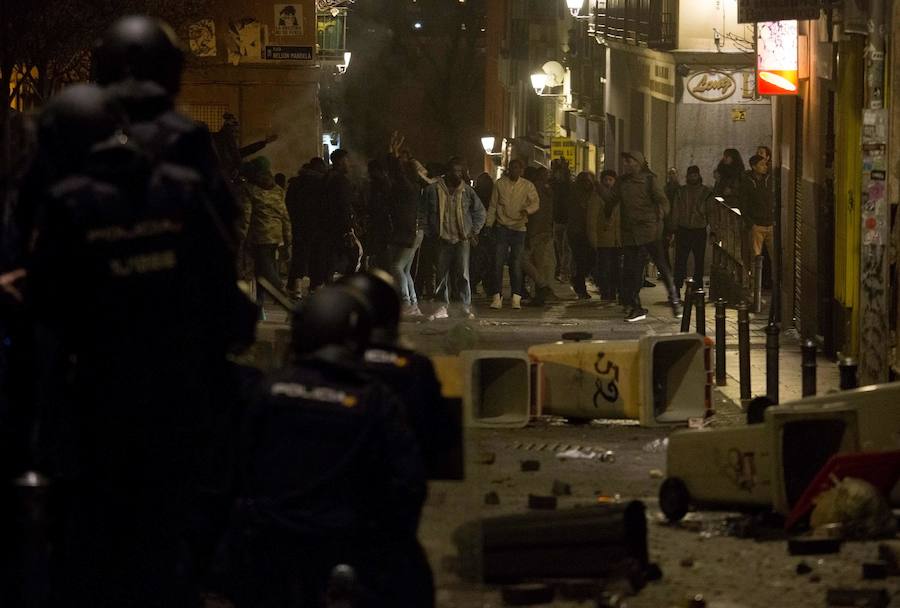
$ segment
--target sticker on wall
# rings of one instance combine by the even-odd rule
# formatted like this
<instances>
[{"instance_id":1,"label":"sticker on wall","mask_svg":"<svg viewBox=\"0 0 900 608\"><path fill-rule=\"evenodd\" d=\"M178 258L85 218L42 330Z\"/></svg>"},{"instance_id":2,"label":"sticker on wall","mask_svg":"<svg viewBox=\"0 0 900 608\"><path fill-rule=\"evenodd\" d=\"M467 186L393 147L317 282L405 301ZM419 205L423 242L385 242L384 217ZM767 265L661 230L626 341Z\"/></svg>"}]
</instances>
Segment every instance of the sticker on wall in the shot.
<instances>
[{"instance_id":1,"label":"sticker on wall","mask_svg":"<svg viewBox=\"0 0 900 608\"><path fill-rule=\"evenodd\" d=\"M261 60L261 35L262 31L260 22L248 17L235 21L229 22L229 32L228 61L233 65L238 65L243 59L256 60Z\"/></svg>"},{"instance_id":2,"label":"sticker on wall","mask_svg":"<svg viewBox=\"0 0 900 608\"><path fill-rule=\"evenodd\" d=\"M302 5L297 2L292 4L275 4L274 9L275 35L280 36L296 36L298 37L303 35L303 22Z\"/></svg>"},{"instance_id":3,"label":"sticker on wall","mask_svg":"<svg viewBox=\"0 0 900 608\"><path fill-rule=\"evenodd\" d=\"M202 57L211 57L216 56L216 45L215 22L211 19L204 19L197 22L190 24L188 28L189 46L190 50L195 56Z\"/></svg>"},{"instance_id":4,"label":"sticker on wall","mask_svg":"<svg viewBox=\"0 0 900 608\"><path fill-rule=\"evenodd\" d=\"M763 95L797 95L799 86L798 47L798 22L794 20L784 21L760 22L757 26L757 84L758 92Z\"/></svg>"}]
</instances>

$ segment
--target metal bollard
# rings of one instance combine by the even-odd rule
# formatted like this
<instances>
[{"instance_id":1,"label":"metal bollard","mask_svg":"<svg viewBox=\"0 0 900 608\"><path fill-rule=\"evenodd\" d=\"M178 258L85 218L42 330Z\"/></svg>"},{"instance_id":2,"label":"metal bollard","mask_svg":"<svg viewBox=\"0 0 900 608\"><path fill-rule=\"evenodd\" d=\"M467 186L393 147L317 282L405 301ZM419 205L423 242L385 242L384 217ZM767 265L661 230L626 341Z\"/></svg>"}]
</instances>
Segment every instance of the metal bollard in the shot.
<instances>
[{"instance_id":1,"label":"metal bollard","mask_svg":"<svg viewBox=\"0 0 900 608\"><path fill-rule=\"evenodd\" d=\"M740 397L743 403L750 401L751 396L751 380L750 347L749 308L746 303L742 302L737 307L738 317L739 365Z\"/></svg>"},{"instance_id":2,"label":"metal bollard","mask_svg":"<svg viewBox=\"0 0 900 608\"><path fill-rule=\"evenodd\" d=\"M858 387L858 375L857 377L858 365L856 359L849 357L842 357L838 363L840 379L840 390L850 390Z\"/></svg>"},{"instance_id":3,"label":"metal bollard","mask_svg":"<svg viewBox=\"0 0 900 608\"><path fill-rule=\"evenodd\" d=\"M716 302L715 307L715 324L716 328L715 332L716 338L715 380L717 386L725 386L727 382L726 369L726 301L720 297Z\"/></svg>"},{"instance_id":4,"label":"metal bollard","mask_svg":"<svg viewBox=\"0 0 900 608\"><path fill-rule=\"evenodd\" d=\"M753 313L760 313L762 309L762 292L763 256L756 256L753 265Z\"/></svg>"},{"instance_id":5,"label":"metal bollard","mask_svg":"<svg viewBox=\"0 0 900 608\"><path fill-rule=\"evenodd\" d=\"M691 277L685 280L685 289L683 301L683 313L680 331L683 333L689 333L691 326L691 312L693 301L694 285L694 281Z\"/></svg>"},{"instance_id":6,"label":"metal bollard","mask_svg":"<svg viewBox=\"0 0 900 608\"><path fill-rule=\"evenodd\" d=\"M701 286L695 290L693 299L696 312L696 330L698 334L706 336L706 328L705 307L706 303L705 296L706 296L705 291Z\"/></svg>"},{"instance_id":7,"label":"metal bollard","mask_svg":"<svg viewBox=\"0 0 900 608\"><path fill-rule=\"evenodd\" d=\"M770 321L766 328L766 375L767 395L772 402L776 404L779 403L779 341L780 327L774 321Z\"/></svg>"},{"instance_id":8,"label":"metal bollard","mask_svg":"<svg viewBox=\"0 0 900 608\"><path fill-rule=\"evenodd\" d=\"M816 355L817 347L815 341L808 339L803 342L801 349L802 353L802 397L812 396L816 394Z\"/></svg>"}]
</instances>

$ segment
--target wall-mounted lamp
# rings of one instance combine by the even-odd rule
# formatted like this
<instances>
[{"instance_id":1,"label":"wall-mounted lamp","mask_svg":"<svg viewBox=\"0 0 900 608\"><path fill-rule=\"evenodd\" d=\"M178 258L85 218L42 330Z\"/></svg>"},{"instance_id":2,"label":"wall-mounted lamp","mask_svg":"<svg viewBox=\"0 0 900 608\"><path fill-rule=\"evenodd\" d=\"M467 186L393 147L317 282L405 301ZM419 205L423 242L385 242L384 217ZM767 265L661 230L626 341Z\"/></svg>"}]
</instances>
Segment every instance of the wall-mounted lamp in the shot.
<instances>
[{"instance_id":1,"label":"wall-mounted lamp","mask_svg":"<svg viewBox=\"0 0 900 608\"><path fill-rule=\"evenodd\" d=\"M535 73L530 76L532 86L535 90L536 94L541 95L543 90L545 87L548 79L548 75L543 72Z\"/></svg>"},{"instance_id":2,"label":"wall-mounted lamp","mask_svg":"<svg viewBox=\"0 0 900 608\"><path fill-rule=\"evenodd\" d=\"M337 64L338 73L343 74L347 71L352 55L351 51L345 51L344 54L344 64Z\"/></svg>"},{"instance_id":3,"label":"wall-mounted lamp","mask_svg":"<svg viewBox=\"0 0 900 608\"><path fill-rule=\"evenodd\" d=\"M538 96L551 97L566 97L568 93L564 92L567 87L568 77L568 72L559 62L551 61L544 64L539 72L533 73L530 77L532 86ZM563 92L547 92L547 89L559 91L559 88L563 88Z\"/></svg>"},{"instance_id":4,"label":"wall-mounted lamp","mask_svg":"<svg viewBox=\"0 0 900 608\"><path fill-rule=\"evenodd\" d=\"M584 0L566 0L566 3L572 17L576 19L589 19L591 15L580 15L580 12L583 7Z\"/></svg>"},{"instance_id":5,"label":"wall-mounted lamp","mask_svg":"<svg viewBox=\"0 0 900 608\"><path fill-rule=\"evenodd\" d=\"M481 143L484 150L485 154L489 155L493 155L493 150L495 143L495 137L493 136L487 135L481 138Z\"/></svg>"}]
</instances>

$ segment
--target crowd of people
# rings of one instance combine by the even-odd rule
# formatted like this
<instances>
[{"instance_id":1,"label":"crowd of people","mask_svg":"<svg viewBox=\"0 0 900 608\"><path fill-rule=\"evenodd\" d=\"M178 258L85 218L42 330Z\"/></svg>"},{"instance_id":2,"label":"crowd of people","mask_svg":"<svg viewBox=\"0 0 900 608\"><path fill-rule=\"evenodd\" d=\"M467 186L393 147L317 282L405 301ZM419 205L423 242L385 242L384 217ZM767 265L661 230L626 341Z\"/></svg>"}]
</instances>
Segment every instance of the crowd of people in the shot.
<instances>
[{"instance_id":1,"label":"crowd of people","mask_svg":"<svg viewBox=\"0 0 900 608\"><path fill-rule=\"evenodd\" d=\"M693 257L693 279L699 286L703 280L711 204L718 196L725 204L744 211L752 254L759 256L765 247L772 258L773 192L768 180L769 151L761 146L753 156L749 172L735 149L727 149L714 172L714 187L704 185L699 166L688 167L683 185L675 169L669 170L664 181L651 171L643 154L637 150L621 155L622 174L608 168L600 173L582 172L573 178L564 158L553 159L549 168L512 159L498 181L485 172L470 180L466 165L458 156L430 171L413 158L396 132L384 158L369 161L367 179L354 179L346 150L333 152L330 169L323 158L313 158L290 179L277 212L266 213L262 197L254 195L251 184L241 188L251 226L258 206L259 221L278 215L282 228L270 230L271 239L255 244L257 274L274 281L276 241L290 264L283 267L289 293L301 297L301 278L308 277L311 290L359 268L382 268L392 273L401 289L404 316L421 318L420 296L436 300L432 320L450 317L451 301L458 303L461 317L474 318L472 295L480 286L492 309L543 306L557 297L553 282L570 284L576 298L590 300L594 289L602 303L621 303L629 323L647 318L639 294L646 281L647 261L652 262L667 289L674 316L682 316L682 292L689 261ZM259 157L243 165L242 176L252 184L254 165L266 163ZM504 291L507 268L509 292Z\"/></svg>"}]
</instances>

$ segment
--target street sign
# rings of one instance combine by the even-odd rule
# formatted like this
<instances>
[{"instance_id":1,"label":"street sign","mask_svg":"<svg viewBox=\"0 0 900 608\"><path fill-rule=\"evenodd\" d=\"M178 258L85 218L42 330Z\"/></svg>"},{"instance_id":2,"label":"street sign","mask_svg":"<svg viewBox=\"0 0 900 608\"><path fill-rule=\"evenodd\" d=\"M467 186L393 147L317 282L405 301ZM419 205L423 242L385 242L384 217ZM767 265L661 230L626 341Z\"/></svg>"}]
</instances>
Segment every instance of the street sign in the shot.
<instances>
[{"instance_id":1,"label":"street sign","mask_svg":"<svg viewBox=\"0 0 900 608\"><path fill-rule=\"evenodd\" d=\"M562 157L567 161L570 170L574 170L576 162L576 143L567 137L553 137L551 140L551 160Z\"/></svg>"},{"instance_id":2,"label":"street sign","mask_svg":"<svg viewBox=\"0 0 900 608\"><path fill-rule=\"evenodd\" d=\"M298 60L309 61L313 59L313 48L310 46L265 46L265 59L270 60Z\"/></svg>"},{"instance_id":3,"label":"street sign","mask_svg":"<svg viewBox=\"0 0 900 608\"><path fill-rule=\"evenodd\" d=\"M833 3L826 0L738 0L738 23L754 23L764 21L819 19L820 10L830 7Z\"/></svg>"}]
</instances>

